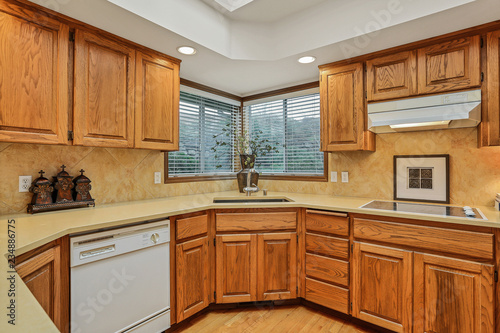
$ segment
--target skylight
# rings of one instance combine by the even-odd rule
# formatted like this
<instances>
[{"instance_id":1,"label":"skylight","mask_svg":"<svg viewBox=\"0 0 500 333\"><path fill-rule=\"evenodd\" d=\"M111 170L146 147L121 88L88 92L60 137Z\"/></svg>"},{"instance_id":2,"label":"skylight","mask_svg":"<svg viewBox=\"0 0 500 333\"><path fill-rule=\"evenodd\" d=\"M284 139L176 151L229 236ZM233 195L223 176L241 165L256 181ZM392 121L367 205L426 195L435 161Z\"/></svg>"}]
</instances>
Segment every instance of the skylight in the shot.
<instances>
[{"instance_id":1,"label":"skylight","mask_svg":"<svg viewBox=\"0 0 500 333\"><path fill-rule=\"evenodd\" d=\"M253 1L254 0L215 0L215 1L229 11L232 12L236 10Z\"/></svg>"}]
</instances>

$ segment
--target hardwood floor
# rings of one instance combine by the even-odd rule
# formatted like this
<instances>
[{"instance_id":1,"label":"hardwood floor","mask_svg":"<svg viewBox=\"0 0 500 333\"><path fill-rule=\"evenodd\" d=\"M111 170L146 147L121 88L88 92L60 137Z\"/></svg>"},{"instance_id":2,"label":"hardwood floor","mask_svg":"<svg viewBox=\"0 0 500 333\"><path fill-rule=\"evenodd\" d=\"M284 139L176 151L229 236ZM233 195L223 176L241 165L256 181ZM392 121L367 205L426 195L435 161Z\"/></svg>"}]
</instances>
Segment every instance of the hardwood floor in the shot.
<instances>
[{"instance_id":1,"label":"hardwood floor","mask_svg":"<svg viewBox=\"0 0 500 333\"><path fill-rule=\"evenodd\" d=\"M312 332L317 333L325 332L332 333L352 333L356 332L371 333L376 331L361 327L347 321L330 316L329 315L301 305L271 307L270 306L251 308L241 308L225 310L217 310L209 312L188 320L179 327L167 332L170 333L220 333L234 332L241 333L260 333L264 332L281 333L308 333Z\"/></svg>"}]
</instances>

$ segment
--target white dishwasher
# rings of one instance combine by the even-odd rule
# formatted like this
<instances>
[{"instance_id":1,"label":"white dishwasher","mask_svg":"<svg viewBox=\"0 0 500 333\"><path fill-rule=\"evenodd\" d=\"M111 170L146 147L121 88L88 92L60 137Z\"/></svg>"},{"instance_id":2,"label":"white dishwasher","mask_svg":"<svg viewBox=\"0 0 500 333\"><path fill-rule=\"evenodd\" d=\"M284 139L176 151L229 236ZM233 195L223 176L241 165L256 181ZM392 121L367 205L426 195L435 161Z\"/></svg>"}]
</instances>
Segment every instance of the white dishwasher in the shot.
<instances>
[{"instance_id":1,"label":"white dishwasher","mask_svg":"<svg viewBox=\"0 0 500 333\"><path fill-rule=\"evenodd\" d=\"M170 226L169 220L154 222L78 236L71 237L71 333L105 333L124 332L143 333L162 332L170 327L170 285L169 258Z\"/></svg>"}]
</instances>

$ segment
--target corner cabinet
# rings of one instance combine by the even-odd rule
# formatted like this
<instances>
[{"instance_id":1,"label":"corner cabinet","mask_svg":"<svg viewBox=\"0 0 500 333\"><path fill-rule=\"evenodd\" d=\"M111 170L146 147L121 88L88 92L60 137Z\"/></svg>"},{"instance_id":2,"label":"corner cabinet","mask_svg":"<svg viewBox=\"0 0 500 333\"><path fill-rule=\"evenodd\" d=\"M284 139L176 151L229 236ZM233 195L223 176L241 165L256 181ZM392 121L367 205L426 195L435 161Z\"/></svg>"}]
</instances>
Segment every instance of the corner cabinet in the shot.
<instances>
[{"instance_id":1,"label":"corner cabinet","mask_svg":"<svg viewBox=\"0 0 500 333\"><path fill-rule=\"evenodd\" d=\"M321 116L321 151L338 151L375 150L375 141L374 134L366 130L366 118L364 94L363 67L362 62L339 66L335 65L331 66L328 65L320 67L320 94Z\"/></svg>"},{"instance_id":2,"label":"corner cabinet","mask_svg":"<svg viewBox=\"0 0 500 333\"><path fill-rule=\"evenodd\" d=\"M74 96L74 145L129 148L133 147L134 116L133 111L134 103L135 49L99 35L77 29L75 36L75 66L74 79L75 83Z\"/></svg>"},{"instance_id":3,"label":"corner cabinet","mask_svg":"<svg viewBox=\"0 0 500 333\"><path fill-rule=\"evenodd\" d=\"M152 52L148 53L138 51L136 59L136 86L135 109L135 148L141 148L167 150L178 150L179 146L179 98L180 94L179 61L174 59L159 55Z\"/></svg>"},{"instance_id":4,"label":"corner cabinet","mask_svg":"<svg viewBox=\"0 0 500 333\"><path fill-rule=\"evenodd\" d=\"M40 248L22 255L17 258L16 271L50 318L61 332L69 332L69 244L69 238L65 237Z\"/></svg>"},{"instance_id":5,"label":"corner cabinet","mask_svg":"<svg viewBox=\"0 0 500 333\"><path fill-rule=\"evenodd\" d=\"M68 96L69 92L68 77L68 69L69 27L52 18L41 16L37 13L3 1L0 4L0 44L3 51L0 55L0 141L49 144L67 144L68 118Z\"/></svg>"}]
</instances>

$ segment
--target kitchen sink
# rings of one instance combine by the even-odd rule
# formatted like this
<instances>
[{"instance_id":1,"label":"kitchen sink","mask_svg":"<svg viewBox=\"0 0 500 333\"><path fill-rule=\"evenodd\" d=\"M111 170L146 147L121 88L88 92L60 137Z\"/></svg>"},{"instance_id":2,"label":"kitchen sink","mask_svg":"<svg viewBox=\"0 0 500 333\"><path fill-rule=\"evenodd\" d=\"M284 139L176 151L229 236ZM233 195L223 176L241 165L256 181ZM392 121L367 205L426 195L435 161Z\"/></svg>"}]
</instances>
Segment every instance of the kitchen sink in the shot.
<instances>
[{"instance_id":1,"label":"kitchen sink","mask_svg":"<svg viewBox=\"0 0 500 333\"><path fill-rule=\"evenodd\" d=\"M270 198L257 197L251 198L253 197L246 197L244 198L214 198L213 203L274 203L293 202L293 200L287 198L279 197L268 197Z\"/></svg>"}]
</instances>

